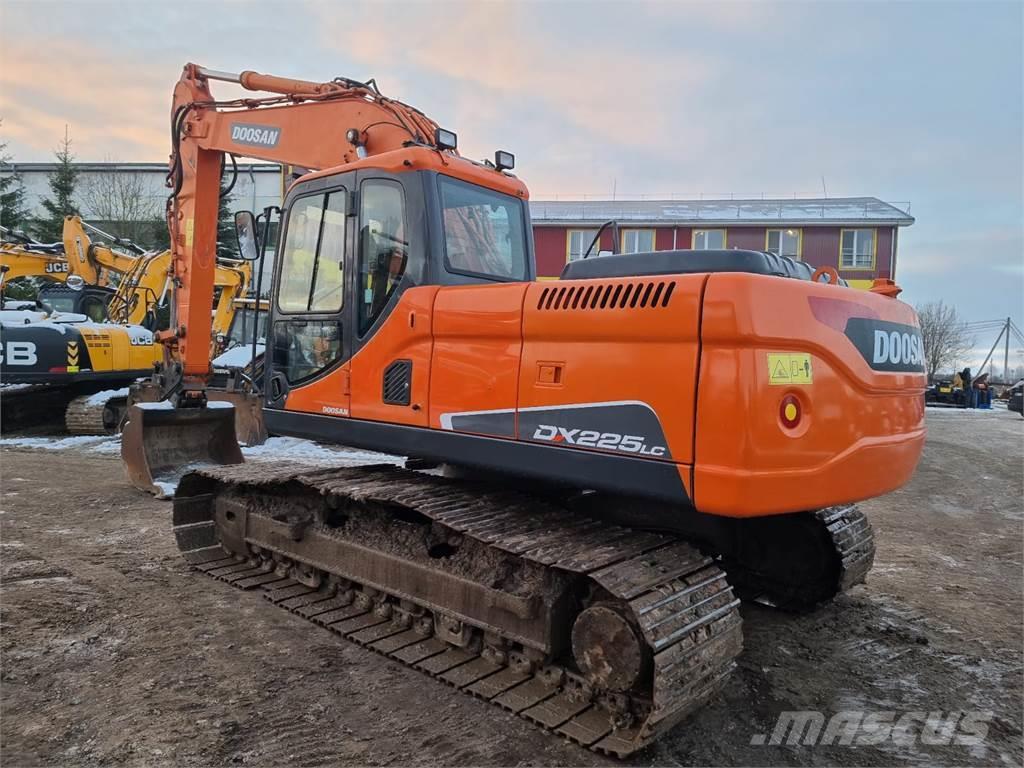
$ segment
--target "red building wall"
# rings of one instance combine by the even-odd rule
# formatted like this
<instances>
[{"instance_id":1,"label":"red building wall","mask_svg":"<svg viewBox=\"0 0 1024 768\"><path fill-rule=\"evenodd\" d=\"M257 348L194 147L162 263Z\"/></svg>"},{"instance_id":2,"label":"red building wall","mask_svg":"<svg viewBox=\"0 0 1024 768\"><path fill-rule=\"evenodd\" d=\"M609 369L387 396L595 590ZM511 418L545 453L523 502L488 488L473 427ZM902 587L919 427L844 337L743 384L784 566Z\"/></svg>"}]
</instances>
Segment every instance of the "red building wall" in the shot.
<instances>
[{"instance_id":1,"label":"red building wall","mask_svg":"<svg viewBox=\"0 0 1024 768\"><path fill-rule=\"evenodd\" d=\"M566 240L568 227L534 225L534 235L538 277L557 277L565 265L567 249ZM838 269L840 250L840 227L823 226L817 227L803 226L802 231L802 260L815 267L830 266ZM847 279L864 281L879 277L891 277L893 227L876 227L876 262L874 270L841 270L840 275ZM727 248L763 250L766 244L766 227L732 227L727 229ZM692 241L692 226L656 227L655 250L670 250L674 246L679 249L690 249ZM614 251L612 231L610 227L602 233L600 250Z\"/></svg>"},{"instance_id":2,"label":"red building wall","mask_svg":"<svg viewBox=\"0 0 1024 768\"><path fill-rule=\"evenodd\" d=\"M533 226L534 243L537 272L538 277L557 277L566 263L567 254L566 245L566 228Z\"/></svg>"},{"instance_id":3,"label":"red building wall","mask_svg":"<svg viewBox=\"0 0 1024 768\"><path fill-rule=\"evenodd\" d=\"M669 250L673 249L673 243L674 227L660 227L655 229L655 250ZM682 247L677 245L676 247Z\"/></svg>"},{"instance_id":4,"label":"red building wall","mask_svg":"<svg viewBox=\"0 0 1024 768\"><path fill-rule=\"evenodd\" d=\"M766 229L759 227L736 227L727 229L726 244L728 248L746 249L762 251L765 247L765 237Z\"/></svg>"}]
</instances>

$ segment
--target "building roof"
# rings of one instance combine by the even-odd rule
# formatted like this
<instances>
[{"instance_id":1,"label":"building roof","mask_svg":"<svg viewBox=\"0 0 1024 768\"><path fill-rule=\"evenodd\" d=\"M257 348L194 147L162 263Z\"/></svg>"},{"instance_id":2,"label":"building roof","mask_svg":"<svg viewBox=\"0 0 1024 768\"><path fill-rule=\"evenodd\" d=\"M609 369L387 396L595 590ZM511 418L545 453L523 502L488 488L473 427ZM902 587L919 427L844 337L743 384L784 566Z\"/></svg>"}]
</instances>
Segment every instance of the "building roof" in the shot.
<instances>
[{"instance_id":1,"label":"building roof","mask_svg":"<svg viewBox=\"0 0 1024 768\"><path fill-rule=\"evenodd\" d=\"M902 209L873 197L854 198L709 200L583 200L531 201L531 218L536 225L598 224L609 220L650 225L696 224L725 226L782 224L811 226L857 224L909 226L915 219Z\"/></svg>"}]
</instances>

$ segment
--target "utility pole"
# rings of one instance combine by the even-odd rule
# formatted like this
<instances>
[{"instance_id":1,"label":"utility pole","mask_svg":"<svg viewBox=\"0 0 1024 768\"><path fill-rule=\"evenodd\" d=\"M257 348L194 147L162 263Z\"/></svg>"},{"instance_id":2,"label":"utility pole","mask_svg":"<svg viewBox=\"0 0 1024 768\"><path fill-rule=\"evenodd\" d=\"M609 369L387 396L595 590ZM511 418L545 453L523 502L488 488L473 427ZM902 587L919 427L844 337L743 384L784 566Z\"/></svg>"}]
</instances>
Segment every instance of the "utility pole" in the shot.
<instances>
[{"instance_id":1,"label":"utility pole","mask_svg":"<svg viewBox=\"0 0 1024 768\"><path fill-rule=\"evenodd\" d=\"M1000 332L993 345L981 366L978 370L978 375L980 375L989 361L993 359L993 355L999 344L1005 334L1004 361L1004 365L1003 376L1007 384L1009 377L1008 373L1009 339L1012 325L1011 318L1007 317L1006 321L1001 327ZM990 374L992 369L990 367Z\"/></svg>"},{"instance_id":2,"label":"utility pole","mask_svg":"<svg viewBox=\"0 0 1024 768\"><path fill-rule=\"evenodd\" d=\"M1008 365L1010 336L1011 324L1011 318L1007 316L1005 330L1004 367L1003 372L1004 384L1009 385L1010 381Z\"/></svg>"}]
</instances>

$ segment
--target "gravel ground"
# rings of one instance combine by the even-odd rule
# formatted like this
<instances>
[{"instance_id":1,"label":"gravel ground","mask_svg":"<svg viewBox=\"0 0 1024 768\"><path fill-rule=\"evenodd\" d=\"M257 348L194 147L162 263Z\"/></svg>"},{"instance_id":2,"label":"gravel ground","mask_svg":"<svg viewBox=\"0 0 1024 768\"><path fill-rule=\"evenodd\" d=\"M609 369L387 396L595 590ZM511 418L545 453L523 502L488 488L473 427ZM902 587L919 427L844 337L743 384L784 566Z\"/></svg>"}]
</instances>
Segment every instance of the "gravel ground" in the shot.
<instances>
[{"instance_id":1,"label":"gravel ground","mask_svg":"<svg viewBox=\"0 0 1024 768\"><path fill-rule=\"evenodd\" d=\"M189 572L176 551L170 531L170 505L141 495L127 485L111 445L67 444L57 450L0 440L0 637L2 694L0 756L5 765L325 765L591 765L615 762L548 736L515 717L343 641L261 600ZM633 764L794 765L1018 765L1022 764L1022 556L1024 421L1016 413L929 412L926 454L913 482L895 494L863 504L876 529L878 557L867 583L810 616L793 617L756 605L744 605L746 648L724 693L653 747L627 761ZM918 713L982 712L987 730L979 745L931 743L916 730L876 744L759 746L772 732L781 711L820 711L826 719L839 712Z\"/></svg>"}]
</instances>

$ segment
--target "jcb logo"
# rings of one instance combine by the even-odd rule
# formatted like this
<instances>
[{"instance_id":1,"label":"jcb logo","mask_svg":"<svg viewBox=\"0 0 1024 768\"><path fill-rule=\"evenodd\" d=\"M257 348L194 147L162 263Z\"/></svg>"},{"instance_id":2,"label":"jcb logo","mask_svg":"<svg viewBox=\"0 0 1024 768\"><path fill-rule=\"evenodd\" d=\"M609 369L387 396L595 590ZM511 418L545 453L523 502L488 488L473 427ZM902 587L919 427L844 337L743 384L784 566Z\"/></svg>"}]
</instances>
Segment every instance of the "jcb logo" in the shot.
<instances>
[{"instance_id":1,"label":"jcb logo","mask_svg":"<svg viewBox=\"0 0 1024 768\"><path fill-rule=\"evenodd\" d=\"M24 342L14 341L5 343L0 342L0 363L6 363L12 366L29 366L36 365L38 361L36 346L34 342Z\"/></svg>"},{"instance_id":2,"label":"jcb logo","mask_svg":"<svg viewBox=\"0 0 1024 768\"><path fill-rule=\"evenodd\" d=\"M572 429L558 426L541 424L536 428L532 439L582 447L607 449L649 456L664 456L667 448L658 445L648 446L644 437L592 430Z\"/></svg>"},{"instance_id":3,"label":"jcb logo","mask_svg":"<svg viewBox=\"0 0 1024 768\"><path fill-rule=\"evenodd\" d=\"M61 274L69 272L69 265L65 262L61 262L59 263L47 263L44 268L44 272L51 274Z\"/></svg>"}]
</instances>

